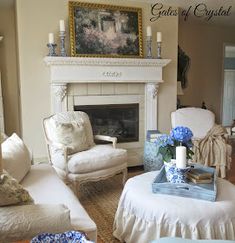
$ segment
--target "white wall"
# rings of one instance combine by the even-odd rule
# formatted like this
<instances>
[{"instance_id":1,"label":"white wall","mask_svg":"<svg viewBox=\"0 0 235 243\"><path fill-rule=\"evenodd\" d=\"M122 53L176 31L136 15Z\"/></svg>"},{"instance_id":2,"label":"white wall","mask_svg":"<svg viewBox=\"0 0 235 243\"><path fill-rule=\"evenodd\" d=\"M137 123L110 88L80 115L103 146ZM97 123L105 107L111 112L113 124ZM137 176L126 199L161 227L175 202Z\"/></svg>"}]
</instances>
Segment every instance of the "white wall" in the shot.
<instances>
[{"instance_id":1,"label":"white wall","mask_svg":"<svg viewBox=\"0 0 235 243\"><path fill-rule=\"evenodd\" d=\"M21 99L23 137L26 142L33 150L35 158L39 160L46 155L45 146L42 129L42 119L50 114L50 99L49 70L43 62L44 55L45 57L48 51L46 46L49 32L53 32L58 35L59 25L59 20L64 19L68 23L68 0L23 0L17 2L17 21L18 35L19 57L20 77ZM145 3L135 3L132 1L111 1L90 1L88 2L106 3L127 6L141 7L143 10L143 30L145 35L146 26L151 24L153 28L153 32L162 31L163 37L163 49L162 53L163 57L172 59L172 62L165 68L163 76L166 83L161 85L159 93L159 129L163 132L169 131L170 127L170 112L176 109L176 88L177 66L177 52L178 30L178 17L169 17L160 19L157 23L150 23L149 19L150 13L150 5ZM154 55L156 55L156 48L154 45ZM154 43L156 42L156 38L154 34ZM67 39L67 47L68 45L68 37ZM144 46L147 44L144 41Z\"/></svg>"},{"instance_id":2,"label":"white wall","mask_svg":"<svg viewBox=\"0 0 235 243\"><path fill-rule=\"evenodd\" d=\"M13 0L8 2L4 1L0 1L0 35L4 36L4 38L0 45L0 68L2 76L3 104L4 103L5 128L5 132L10 136L14 131L20 135L20 122L19 99L19 93L17 71L17 60L16 37L15 18L15 14Z\"/></svg>"},{"instance_id":3,"label":"white wall","mask_svg":"<svg viewBox=\"0 0 235 243\"><path fill-rule=\"evenodd\" d=\"M223 67L222 69L223 61L223 48L224 43L235 43L235 33L234 28L214 26L205 24L195 24L181 21L179 25L179 45L186 53L190 57L191 61L187 77L188 77L188 87L184 91L184 95L180 96L181 104L191 106L201 107L202 102L205 101L207 108L211 110L215 113L217 122L221 122L222 97L223 87Z\"/></svg>"}]
</instances>

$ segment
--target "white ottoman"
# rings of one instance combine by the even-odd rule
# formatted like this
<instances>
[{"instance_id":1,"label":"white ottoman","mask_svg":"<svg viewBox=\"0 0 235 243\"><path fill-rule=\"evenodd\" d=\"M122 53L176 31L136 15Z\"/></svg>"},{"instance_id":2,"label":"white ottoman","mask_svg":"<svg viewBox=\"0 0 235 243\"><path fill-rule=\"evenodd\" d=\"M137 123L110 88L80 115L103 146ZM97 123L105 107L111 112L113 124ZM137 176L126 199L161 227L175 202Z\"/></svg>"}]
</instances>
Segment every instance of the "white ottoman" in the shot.
<instances>
[{"instance_id":1,"label":"white ottoman","mask_svg":"<svg viewBox=\"0 0 235 243\"><path fill-rule=\"evenodd\" d=\"M235 186L228 181L218 178L218 189L216 202L212 202L188 198L166 195L152 193L151 184L159 171L153 171L132 178L127 181L121 196L114 221L114 236L122 242L133 243L145 243L164 237L179 237L193 239L214 239L235 240Z\"/></svg>"}]
</instances>

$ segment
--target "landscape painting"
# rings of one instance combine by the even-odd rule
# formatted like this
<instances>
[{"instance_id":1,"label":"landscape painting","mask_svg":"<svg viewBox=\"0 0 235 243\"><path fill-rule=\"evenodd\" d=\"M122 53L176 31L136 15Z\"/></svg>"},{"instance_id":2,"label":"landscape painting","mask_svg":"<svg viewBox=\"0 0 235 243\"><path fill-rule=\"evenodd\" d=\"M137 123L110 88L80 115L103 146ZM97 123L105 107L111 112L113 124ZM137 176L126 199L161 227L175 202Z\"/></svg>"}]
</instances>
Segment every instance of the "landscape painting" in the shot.
<instances>
[{"instance_id":1,"label":"landscape painting","mask_svg":"<svg viewBox=\"0 0 235 243\"><path fill-rule=\"evenodd\" d=\"M69 2L70 24L71 55L76 56L110 57L143 57L142 42L142 12L140 8L133 8L99 4L75 2Z\"/></svg>"}]
</instances>

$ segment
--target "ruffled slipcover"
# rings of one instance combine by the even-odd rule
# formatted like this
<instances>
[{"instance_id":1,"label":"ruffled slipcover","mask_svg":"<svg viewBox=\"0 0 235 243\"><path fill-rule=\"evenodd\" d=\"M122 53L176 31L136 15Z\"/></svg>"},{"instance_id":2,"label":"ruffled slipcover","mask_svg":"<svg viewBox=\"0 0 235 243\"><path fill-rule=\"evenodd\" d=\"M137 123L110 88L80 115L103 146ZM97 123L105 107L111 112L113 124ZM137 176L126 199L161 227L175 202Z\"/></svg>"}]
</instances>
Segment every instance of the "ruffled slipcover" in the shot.
<instances>
[{"instance_id":1,"label":"ruffled slipcover","mask_svg":"<svg viewBox=\"0 0 235 243\"><path fill-rule=\"evenodd\" d=\"M156 194L152 193L151 185L158 172L154 171L143 174L129 179L126 184L120 199L114 222L114 236L122 242L133 243L139 243L148 242L164 237L179 237L193 239L214 239L235 240L235 186L225 180L218 178L218 189L216 202L212 202L188 198L166 195Z\"/></svg>"}]
</instances>

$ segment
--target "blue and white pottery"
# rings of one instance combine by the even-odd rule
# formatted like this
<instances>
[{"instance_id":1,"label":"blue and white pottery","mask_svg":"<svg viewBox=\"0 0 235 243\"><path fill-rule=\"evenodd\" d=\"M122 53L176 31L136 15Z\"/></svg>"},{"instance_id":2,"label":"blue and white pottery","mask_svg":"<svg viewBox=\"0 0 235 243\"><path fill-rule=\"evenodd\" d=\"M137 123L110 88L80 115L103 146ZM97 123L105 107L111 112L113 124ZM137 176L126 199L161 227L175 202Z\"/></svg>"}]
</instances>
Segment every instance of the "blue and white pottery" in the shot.
<instances>
[{"instance_id":1,"label":"blue and white pottery","mask_svg":"<svg viewBox=\"0 0 235 243\"><path fill-rule=\"evenodd\" d=\"M187 183L187 179L186 175L188 171L189 171L191 167L188 167L184 169L177 168L174 162L164 162L165 169L167 181L171 183Z\"/></svg>"},{"instance_id":2,"label":"blue and white pottery","mask_svg":"<svg viewBox=\"0 0 235 243\"><path fill-rule=\"evenodd\" d=\"M54 234L48 233L43 233L35 237L31 240L31 243L95 243L92 241L87 240L85 234L80 232L74 231L66 231L68 232Z\"/></svg>"}]
</instances>

